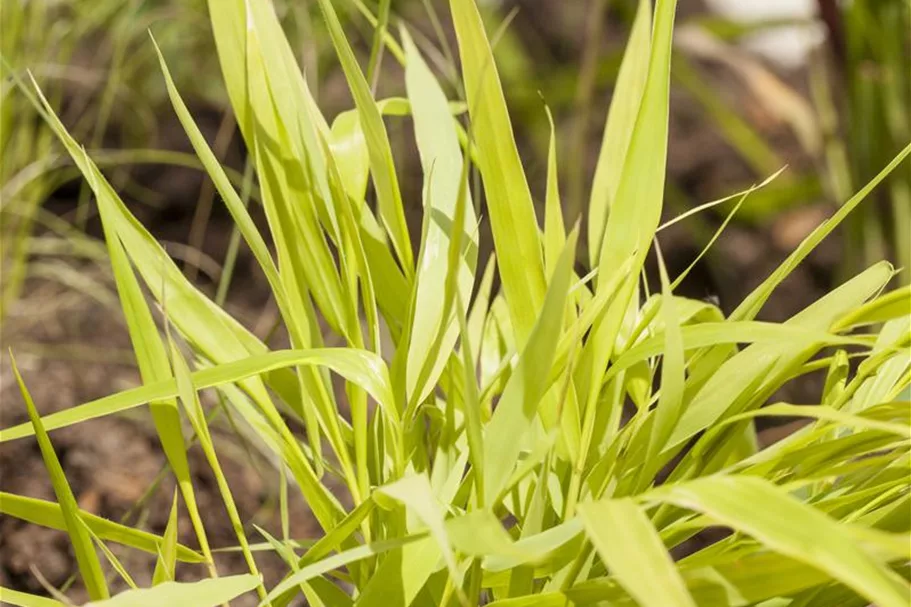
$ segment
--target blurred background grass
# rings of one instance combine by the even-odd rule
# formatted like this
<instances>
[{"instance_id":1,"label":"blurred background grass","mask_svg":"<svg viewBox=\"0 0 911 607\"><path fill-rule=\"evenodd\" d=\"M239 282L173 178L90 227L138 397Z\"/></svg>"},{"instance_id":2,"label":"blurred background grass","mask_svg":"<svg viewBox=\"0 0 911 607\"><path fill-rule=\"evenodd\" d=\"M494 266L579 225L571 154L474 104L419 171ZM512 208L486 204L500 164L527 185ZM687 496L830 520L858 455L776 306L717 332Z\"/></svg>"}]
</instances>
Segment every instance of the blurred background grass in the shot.
<instances>
[{"instance_id":1,"label":"blurred background grass","mask_svg":"<svg viewBox=\"0 0 911 607\"><path fill-rule=\"evenodd\" d=\"M788 248L872 175L909 140L909 4L902 0L842 3L827 0L756 4L734 0L681 2L674 67L668 206L672 215L757 182L786 165L788 169L768 187L753 194L737 215L731 231L744 241L745 262ZM152 30L174 65L175 77L226 164L242 174L245 156L221 85L204 3L200 0L51 0L44 2L5 1L2 12L4 70L31 70L75 134L108 169L116 184L187 263L190 274L218 275L228 242L210 184L203 182L168 106L147 31ZM503 0L484 3L489 27L508 22L495 51L528 169L541 185L548 130L542 97L556 115L568 220L577 215L593 171L600 130L633 8L626 0ZM99 250L83 237L98 233L87 192L49 134L6 77L0 126L3 256L2 317L15 304L29 275L71 280L58 262L67 255L91 259ZM824 262L815 280L844 275L884 256L907 268L911 251L911 168L904 167L844 231L840 249ZM330 117L351 104L314 3L277 1L311 87ZM451 40L445 40L447 10L432 0L400 0L392 3L391 25L403 20L419 33L419 42L458 97ZM374 34L369 17L377 7L359 0L339 0L339 8L366 64ZM739 291L722 292L744 274L726 272L730 259L721 246L708 256L702 279L708 294L734 299ZM722 206L672 234L682 251L699 251L729 209ZM374 81L381 96L402 95L397 63L386 56ZM408 149L407 121L391 119L394 143ZM418 200L419 180L405 178L407 200Z\"/></svg>"},{"instance_id":2,"label":"blurred background grass","mask_svg":"<svg viewBox=\"0 0 911 607\"><path fill-rule=\"evenodd\" d=\"M232 222L203 176L169 104L148 31L154 32L182 94L215 150L239 185L245 171L246 155L221 82L204 0L5 0L0 6L0 52L3 58L0 115L0 231L2 259L0 295L1 340L47 373L46 387L34 386L35 399L56 410L111 392L136 378L93 203L55 139L12 83L11 73L30 70L68 127L104 169L136 215L162 240L191 276L214 291L220 283L230 308L264 338L278 318L267 287L233 234ZM908 0L750 2L733 0L681 0L673 65L667 202L668 218L759 182L786 165L788 169L767 187L752 194L681 290L685 296L718 299L723 310L739 301L811 230L910 141L911 73L911 18ZM567 220L575 219L592 178L603 123L635 4L627 0L490 0L482 4L489 31L502 28L495 54L532 189L543 204L548 125L544 102L555 114ZM839 232L794 273L766 310L771 319L785 319L840 280L884 256L906 270L897 279L908 283L911 263L911 163L905 162ZM168 508L143 509L151 494L143 491L162 466L152 448L143 448L141 427L126 420L105 441L76 432L61 440L81 500L96 500L111 518L142 516ZM352 105L315 2L275 0L305 76L329 119ZM460 96L446 3L438 0L394 0L389 24L405 21L454 100ZM28 526L0 522L4 558L0 559L0 582L11 576L33 586L28 554L42 554L49 583L61 585L48 554L56 551L66 572L66 546ZM662 247L673 275L688 266L733 208L733 201L662 231ZM398 167L406 205L420 205L420 170L408 119L387 119L393 145L410 154ZM373 45L372 17L380 7L372 0L335 1L364 66ZM0 451L0 465L19 467L0 482L2 490L41 495L22 486L44 476L28 472L41 460L32 444ZM399 64L386 52L373 78L380 98L403 95ZM253 483L249 508L273 517L275 504L257 497L276 493ZM248 455L239 443L229 473L243 487ZM92 462L118 462L99 479ZM414 213L411 234L420 234ZM0 415L20 415L1 406Z\"/></svg>"}]
</instances>

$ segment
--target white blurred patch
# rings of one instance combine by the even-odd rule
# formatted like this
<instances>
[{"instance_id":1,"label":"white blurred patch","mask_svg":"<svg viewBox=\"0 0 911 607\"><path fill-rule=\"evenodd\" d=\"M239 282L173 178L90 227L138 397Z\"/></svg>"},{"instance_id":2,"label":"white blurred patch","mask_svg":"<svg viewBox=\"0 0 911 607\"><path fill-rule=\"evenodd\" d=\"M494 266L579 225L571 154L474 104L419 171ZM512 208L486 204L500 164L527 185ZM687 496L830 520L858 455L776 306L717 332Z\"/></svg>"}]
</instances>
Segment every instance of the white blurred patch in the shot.
<instances>
[{"instance_id":1,"label":"white blurred patch","mask_svg":"<svg viewBox=\"0 0 911 607\"><path fill-rule=\"evenodd\" d=\"M770 60L785 68L794 69L804 64L810 52L825 39L824 25L815 20L817 5L815 0L706 0L706 4L716 13L735 22L744 23L780 19L806 19L807 23L768 28L745 37L742 44L745 48Z\"/></svg>"}]
</instances>

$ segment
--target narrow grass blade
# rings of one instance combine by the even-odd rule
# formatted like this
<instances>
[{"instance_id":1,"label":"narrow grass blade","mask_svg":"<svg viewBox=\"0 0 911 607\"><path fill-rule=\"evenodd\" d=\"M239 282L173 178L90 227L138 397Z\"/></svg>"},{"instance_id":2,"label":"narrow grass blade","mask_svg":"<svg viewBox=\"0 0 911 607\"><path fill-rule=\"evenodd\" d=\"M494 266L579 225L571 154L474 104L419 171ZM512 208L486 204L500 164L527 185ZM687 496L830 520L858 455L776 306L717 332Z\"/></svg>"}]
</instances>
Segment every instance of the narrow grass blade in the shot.
<instances>
[{"instance_id":1,"label":"narrow grass blade","mask_svg":"<svg viewBox=\"0 0 911 607\"><path fill-rule=\"evenodd\" d=\"M318 202L331 200L327 185L318 187L325 179L325 171L317 172L316 159L323 154L315 140L304 152L301 129L311 125L299 125L302 101L295 106L289 102L294 90L286 90L287 84L268 70L277 64L281 66L280 51L267 35L272 8L264 2L252 6L246 42L251 107L256 111L251 145L267 218L275 245L283 284L291 306L287 326L300 347L309 347L315 338L309 331L309 297L313 298L332 329L348 337L354 330L354 318L349 318L339 274L327 239L327 232L339 243L337 219L334 206ZM321 211L324 217L323 226L320 220Z\"/></svg>"},{"instance_id":2,"label":"narrow grass blade","mask_svg":"<svg viewBox=\"0 0 911 607\"><path fill-rule=\"evenodd\" d=\"M79 570L89 596L94 600L107 598L109 593L102 568L92 540L80 517L80 510L63 470L29 392L21 376L11 351L10 353L12 369L24 400L31 423L34 427L35 433L44 462L49 474L72 545Z\"/></svg>"},{"instance_id":3,"label":"narrow grass blade","mask_svg":"<svg viewBox=\"0 0 911 607\"><path fill-rule=\"evenodd\" d=\"M371 46L366 79L370 83L372 91L376 89L383 52L385 46L384 41L387 35L387 28L388 24L391 0L381 0L377 12L377 21L374 27L374 36Z\"/></svg>"},{"instance_id":4,"label":"narrow grass blade","mask_svg":"<svg viewBox=\"0 0 911 607\"><path fill-rule=\"evenodd\" d=\"M7 604L17 607L65 607L63 603L54 599L30 594L12 589L8 588L0 587L0 600Z\"/></svg>"},{"instance_id":5,"label":"narrow grass blade","mask_svg":"<svg viewBox=\"0 0 911 607\"><path fill-rule=\"evenodd\" d=\"M97 198L116 285L141 375L145 382L161 381L171 376L164 345L120 239L114 226L115 205L107 189L101 188L95 173L89 173L89 182ZM211 557L204 526L196 503L179 413L174 400L150 402L150 409L155 427L169 464L176 477L203 554L211 561Z\"/></svg>"},{"instance_id":6,"label":"narrow grass blade","mask_svg":"<svg viewBox=\"0 0 911 607\"><path fill-rule=\"evenodd\" d=\"M496 261L495 256L491 255L483 274L467 319L467 324L469 339L472 346L471 356L474 361L479 361L482 343L484 339L484 328L489 315L491 304L491 294L494 275L496 271Z\"/></svg>"},{"instance_id":7,"label":"narrow grass blade","mask_svg":"<svg viewBox=\"0 0 911 607\"><path fill-rule=\"evenodd\" d=\"M208 0L209 14L222 76L239 128L247 139L252 130L252 117L247 100L248 91L247 74L245 68L245 47L243 43L247 27L246 20L245 0Z\"/></svg>"},{"instance_id":8,"label":"narrow grass blade","mask_svg":"<svg viewBox=\"0 0 911 607\"><path fill-rule=\"evenodd\" d=\"M230 182L224 169L212 151L188 110L175 85L160 49L153 37L153 42L165 80L168 93L175 111L195 151L229 210L234 221L264 272L274 295L281 306L285 299L283 288L278 279L278 271L274 264L265 241L260 234L240 197Z\"/></svg>"},{"instance_id":9,"label":"narrow grass blade","mask_svg":"<svg viewBox=\"0 0 911 607\"><path fill-rule=\"evenodd\" d=\"M671 286L672 290L677 288L697 265L713 246L742 206L750 194L771 181L781 173L784 169L782 168L759 185L755 185L740 195L739 199L732 209L729 211L722 222L705 244L700 252L690 263L674 280Z\"/></svg>"},{"instance_id":10,"label":"narrow grass blade","mask_svg":"<svg viewBox=\"0 0 911 607\"><path fill-rule=\"evenodd\" d=\"M378 354L382 354L382 339L380 333L380 323L377 293L370 259L367 255L362 234L354 210L354 206L345 194L339 169L331 154L327 151L326 155L329 174L329 187L339 204L341 232L344 252L341 257L346 260L343 266L345 278L348 282L349 302L352 316L357 317L358 285L362 291L361 295L365 319L368 325L369 347ZM322 139L323 149L328 149L328 144ZM401 322L401 317L390 316L397 322ZM392 254L387 251L390 259ZM398 272L398 277L403 280Z\"/></svg>"},{"instance_id":11,"label":"narrow grass blade","mask_svg":"<svg viewBox=\"0 0 911 607\"><path fill-rule=\"evenodd\" d=\"M578 232L574 231L570 236L562 253L550 285L539 319L505 388L502 396L486 429L485 452L484 486L488 497L492 499L500 495L518 459L526 434L530 429L537 414L537 407L547 388L547 379L562 328L566 299L570 282Z\"/></svg>"},{"instance_id":12,"label":"narrow grass blade","mask_svg":"<svg viewBox=\"0 0 911 607\"><path fill-rule=\"evenodd\" d=\"M242 522L231 491L217 455L205 414L196 392L193 387L189 366L169 336L169 342L172 367L177 384L180 401L182 403L214 476L221 497L228 514L229 521L237 539L251 575L259 576L259 572L249 547ZM168 560L161 568L168 567L173 579L173 561L170 554L164 550L171 548L166 543L162 551L162 561ZM257 587L261 599L266 595L265 587Z\"/></svg>"},{"instance_id":13,"label":"narrow grass blade","mask_svg":"<svg viewBox=\"0 0 911 607\"><path fill-rule=\"evenodd\" d=\"M622 282L609 306L593 326L593 332L587 343L583 356L586 360L587 376L579 382L584 414L580 454L569 492L571 506L574 502L581 484L580 471L585 469L596 421L595 411L604 373L623 328L634 314L639 275L649 248L659 224L663 205L666 165L669 106L669 84L673 28L676 6L676 0L657 0L652 31L648 72L640 106L637 114L605 228L598 259L599 276L597 290L603 290L615 271L631 258L630 279ZM616 428L620 417L619 404L615 404L601 416L612 421L611 427Z\"/></svg>"},{"instance_id":14,"label":"narrow grass blade","mask_svg":"<svg viewBox=\"0 0 911 607\"><path fill-rule=\"evenodd\" d=\"M484 560L484 570L492 572L506 572L520 565L542 563L562 552L575 556L580 551L584 526L580 518L576 517L537 534L518 540L513 544L513 548L503 554L489 553Z\"/></svg>"},{"instance_id":15,"label":"narrow grass blade","mask_svg":"<svg viewBox=\"0 0 911 607\"><path fill-rule=\"evenodd\" d=\"M560 198L558 175L556 136L554 121L550 108L545 105L545 109L550 127L550 141L548 150L547 171L547 180L545 200L544 241L544 253L545 267L548 277L552 276L555 270L557 262L565 244L566 236L563 213Z\"/></svg>"},{"instance_id":16,"label":"narrow grass blade","mask_svg":"<svg viewBox=\"0 0 911 607\"><path fill-rule=\"evenodd\" d=\"M159 548L159 557L156 563L152 578L152 584L153 586L166 582L175 580L177 550L178 498L178 494L176 491L173 496L172 503L162 543Z\"/></svg>"},{"instance_id":17,"label":"narrow grass blade","mask_svg":"<svg viewBox=\"0 0 911 607\"><path fill-rule=\"evenodd\" d=\"M845 329L865 325L885 322L905 316L911 308L911 285L890 291L851 311L837 322L835 330Z\"/></svg>"},{"instance_id":18,"label":"narrow grass blade","mask_svg":"<svg viewBox=\"0 0 911 607\"><path fill-rule=\"evenodd\" d=\"M503 287L520 346L528 339L544 300L546 290L544 269L534 205L518 153L502 89L491 49L478 8L472 0L451 0L450 5L458 41L465 87L474 136L478 147L478 156Z\"/></svg>"},{"instance_id":19,"label":"narrow grass blade","mask_svg":"<svg viewBox=\"0 0 911 607\"><path fill-rule=\"evenodd\" d=\"M66 523L59 504L39 499L0 492L0 514L13 517L34 524L58 530L66 530ZM80 510L79 515L85 523L100 539L114 542L152 554L156 554L159 546L163 540L161 536L128 527ZM177 544L177 558L183 562L194 563L201 563L205 560L203 556L185 546Z\"/></svg>"},{"instance_id":20,"label":"narrow grass blade","mask_svg":"<svg viewBox=\"0 0 911 607\"><path fill-rule=\"evenodd\" d=\"M408 34L404 29L402 35L407 62L405 72L406 85L414 119L416 140L424 173L426 197L423 209L428 223L419 259L420 263L417 273L416 292L406 372L406 396L410 402L415 391L418 401L423 401L438 379L457 339L458 331L455 318L442 318L446 306L442 300L447 273L449 244L454 230L462 230L461 242L464 252L459 259L457 285L458 296L464 301L468 301L473 286L478 244L474 210L466 191L464 220L462 225L454 225L457 199L461 190L461 177L464 165L458 138L445 95ZM431 369L422 386L416 384L428 357L433 357ZM445 335L434 353L431 349L441 331Z\"/></svg>"},{"instance_id":21,"label":"narrow grass blade","mask_svg":"<svg viewBox=\"0 0 911 607\"><path fill-rule=\"evenodd\" d=\"M334 528L312 545L300 559L299 566L303 567L317 562L330 553L339 549L357 529L375 507L375 503L372 498L366 500L355 508Z\"/></svg>"},{"instance_id":22,"label":"narrow grass blade","mask_svg":"<svg viewBox=\"0 0 911 607\"><path fill-rule=\"evenodd\" d=\"M343 112L335 117L331 126L329 142L330 151L339 172L344 190L353 200L359 201L365 199L369 177L369 153L356 110Z\"/></svg>"},{"instance_id":23,"label":"narrow grass blade","mask_svg":"<svg viewBox=\"0 0 911 607\"><path fill-rule=\"evenodd\" d=\"M464 311L462 300L458 298L456 312L459 322L461 341L460 347L461 353L462 371L464 375L464 389L462 402L465 415L466 435L471 465L474 472L474 478L478 505L483 508L486 497L484 486L484 457L483 428L479 388L477 383L476 364L472 348L472 339Z\"/></svg>"},{"instance_id":24,"label":"narrow grass blade","mask_svg":"<svg viewBox=\"0 0 911 607\"><path fill-rule=\"evenodd\" d=\"M829 234L896 168L911 154L911 144L908 144L887 166L859 191L841 206L835 214L813 230L771 275L745 299L729 317L733 320L741 320L754 318L776 288L811 252Z\"/></svg>"},{"instance_id":25,"label":"narrow grass blade","mask_svg":"<svg viewBox=\"0 0 911 607\"><path fill-rule=\"evenodd\" d=\"M828 345L849 345L867 347L871 345L869 341L858 337L843 336L820 330L793 325L770 323L755 321L742 321L738 322L713 322L679 327L684 350L688 351L721 344L773 344L777 342L788 341L805 344L818 342ZM620 356L611 367L605 377L605 382L614 378L622 371L642 361L662 353L664 346L664 330L655 335L643 340Z\"/></svg>"},{"instance_id":26,"label":"narrow grass blade","mask_svg":"<svg viewBox=\"0 0 911 607\"><path fill-rule=\"evenodd\" d=\"M603 244L600 251L598 267L605 269L617 267L631 254L635 253L639 262L632 270L636 276L659 223L662 209L666 164L671 48L676 1L666 0L656 4L648 71L640 107L637 113L614 196L604 231ZM633 50L639 54L646 50L644 45ZM634 97L635 92L632 88L628 93Z\"/></svg>"},{"instance_id":27,"label":"narrow grass blade","mask_svg":"<svg viewBox=\"0 0 911 607\"><path fill-rule=\"evenodd\" d=\"M649 482L658 471L651 462L659 462L658 455L665 445L683 411L685 374L684 343L664 261L659 252L659 269L662 291L661 315L664 322L664 347L661 368L661 383L659 399L653 413L654 421L652 426L645 462L649 469L643 474L644 482Z\"/></svg>"},{"instance_id":28,"label":"narrow grass blade","mask_svg":"<svg viewBox=\"0 0 911 607\"><path fill-rule=\"evenodd\" d=\"M413 253L404 214L404 210L390 144L383 120L371 93L370 88L358 64L330 0L318 0L331 38L339 58L358 111L369 153L371 172L378 198L380 213L406 277L412 276L414 269Z\"/></svg>"},{"instance_id":29,"label":"narrow grass blade","mask_svg":"<svg viewBox=\"0 0 911 607\"><path fill-rule=\"evenodd\" d=\"M843 427L878 431L891 433L903 438L909 437L910 432L907 424L883 421L849 413L823 405L795 405L787 403L775 403L764 407L756 411L749 412L735 416L725 421L725 423L733 423L742 419L761 417L805 417L833 423ZM869 414L870 410L864 412ZM904 421L908 421L906 416Z\"/></svg>"},{"instance_id":30,"label":"narrow grass blade","mask_svg":"<svg viewBox=\"0 0 911 607\"><path fill-rule=\"evenodd\" d=\"M90 528L82 521L83 525L86 529L107 561L128 587L135 589L137 585L121 562L117 557L98 536L94 534Z\"/></svg>"},{"instance_id":31,"label":"narrow grass blade","mask_svg":"<svg viewBox=\"0 0 911 607\"><path fill-rule=\"evenodd\" d=\"M245 379L292 366L323 366L330 369L366 390L389 414L391 419L395 421L399 418L386 367L381 359L371 352L340 348L336 349L293 350L277 351L199 370L192 374L194 387L199 390L237 382L242 383ZM63 427L108 415L150 402L177 396L177 383L171 379L126 391L46 416L44 420L49 430ZM0 443L35 434L27 423L0 431Z\"/></svg>"},{"instance_id":32,"label":"narrow grass blade","mask_svg":"<svg viewBox=\"0 0 911 607\"><path fill-rule=\"evenodd\" d=\"M715 366L704 384L694 380L695 372L691 373L687 388L689 403L667 443L668 448L679 446L686 440L725 417L738 413L751 403L758 407L761 401L756 398L756 389L775 374L803 364L826 342L798 342L755 344L741 352L720 366ZM825 331L849 310L856 308L884 286L892 276L891 265L884 263L872 267L836 289L784 323L783 327L803 328L812 331ZM708 368L704 367L701 372L709 374Z\"/></svg>"},{"instance_id":33,"label":"narrow grass blade","mask_svg":"<svg viewBox=\"0 0 911 607\"><path fill-rule=\"evenodd\" d=\"M731 607L746 607L760 604L763 600L791 595L804 589L830 581L827 575L810 566L774 553L763 552L758 554L727 560L712 566L680 568L689 592L698 605L713 605L722 604ZM577 584L566 591L566 597L580 604L595 604L600 601L624 607L635 607L636 603L613 578L599 578Z\"/></svg>"},{"instance_id":34,"label":"narrow grass blade","mask_svg":"<svg viewBox=\"0 0 911 607\"><path fill-rule=\"evenodd\" d=\"M639 111L647 79L651 40L651 3L647 0L640 0L623 57L607 116L590 196L588 216L588 246L590 267L595 267L599 261L608 215L624 170L625 161Z\"/></svg>"},{"instance_id":35,"label":"narrow grass blade","mask_svg":"<svg viewBox=\"0 0 911 607\"><path fill-rule=\"evenodd\" d=\"M523 557L527 554L515 546L515 542L496 517L491 511L478 509L464 515L447 520L446 527L453 545L460 553L477 557L487 557L498 556L506 558L511 557Z\"/></svg>"}]
</instances>

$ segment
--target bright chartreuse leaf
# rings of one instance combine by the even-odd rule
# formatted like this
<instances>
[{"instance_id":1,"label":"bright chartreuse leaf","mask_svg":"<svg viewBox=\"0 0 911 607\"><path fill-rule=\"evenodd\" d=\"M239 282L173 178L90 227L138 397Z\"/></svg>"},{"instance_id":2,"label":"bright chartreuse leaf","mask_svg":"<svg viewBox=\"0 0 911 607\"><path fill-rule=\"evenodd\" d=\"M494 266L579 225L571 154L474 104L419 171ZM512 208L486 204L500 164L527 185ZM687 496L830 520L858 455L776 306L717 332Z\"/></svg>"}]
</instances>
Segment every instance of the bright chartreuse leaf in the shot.
<instances>
[{"instance_id":1,"label":"bright chartreuse leaf","mask_svg":"<svg viewBox=\"0 0 911 607\"><path fill-rule=\"evenodd\" d=\"M17 607L64 607L64 603L57 600L46 597L35 595L4 587L0 587L0 600L7 604Z\"/></svg>"},{"instance_id":2,"label":"bright chartreuse leaf","mask_svg":"<svg viewBox=\"0 0 911 607\"><path fill-rule=\"evenodd\" d=\"M489 499L499 495L515 465L523 446L523 442L537 414L537 407L547 388L547 378L562 329L565 306L572 271L577 235L575 230L569 237L556 267L541 314L505 387L501 398L486 428L484 448L485 474L484 486Z\"/></svg>"},{"instance_id":3,"label":"bright chartreuse leaf","mask_svg":"<svg viewBox=\"0 0 911 607\"><path fill-rule=\"evenodd\" d=\"M837 522L761 478L713 476L677 485L661 487L648 494L648 499L656 499L705 513L714 520L752 537L770 549L824 571L848 585L874 603L883 607L899 607L907 604L911 596L911 587L883 562L873 557L854 542L840 528Z\"/></svg>"},{"instance_id":4,"label":"bright chartreuse leaf","mask_svg":"<svg viewBox=\"0 0 911 607\"><path fill-rule=\"evenodd\" d=\"M103 599L109 597L109 592L103 571L91 537L87 528L81 519L78 504L48 435L43 425L35 405L10 351L10 358L14 375L25 403L28 415L33 426L43 460L48 471L55 494L59 503L65 526L70 538L79 571L90 598L95 599Z\"/></svg>"},{"instance_id":5,"label":"bright chartreuse leaf","mask_svg":"<svg viewBox=\"0 0 911 607\"><path fill-rule=\"evenodd\" d=\"M524 345L534 326L544 300L545 290L545 276L537 222L531 194L519 156L492 50L478 9L473 0L451 0L450 6L459 46L465 88L474 137L478 147L478 162L483 180L499 269L512 321L520 344Z\"/></svg>"},{"instance_id":6,"label":"bright chartreuse leaf","mask_svg":"<svg viewBox=\"0 0 911 607\"><path fill-rule=\"evenodd\" d=\"M56 503L29 497L0 492L0 514L13 517L34 524L58 530L66 530L66 523L60 505ZM114 542L152 554L156 554L159 546L163 540L161 536L122 525L84 511L80 509L79 516L92 532L101 539ZM192 563L204 563L204 557L183 545L177 544L177 557L180 561Z\"/></svg>"},{"instance_id":7,"label":"bright chartreuse leaf","mask_svg":"<svg viewBox=\"0 0 911 607\"><path fill-rule=\"evenodd\" d=\"M566 235L558 181L557 144L556 130L552 114L549 107L545 106L545 110L550 128L550 141L548 149L546 194L545 199L544 242L543 248L544 252L545 267L548 277L552 275L565 243Z\"/></svg>"},{"instance_id":8,"label":"bright chartreuse leaf","mask_svg":"<svg viewBox=\"0 0 911 607\"><path fill-rule=\"evenodd\" d=\"M214 607L228 602L252 590L261 583L261 579L257 576L247 574L206 579L196 582L165 582L151 588L143 588L126 591L108 599L88 603L85 607L160 607L164 605L192 605L196 607Z\"/></svg>"},{"instance_id":9,"label":"bright chartreuse leaf","mask_svg":"<svg viewBox=\"0 0 911 607\"><path fill-rule=\"evenodd\" d=\"M343 31L337 14L330 0L318 0L325 21L357 108L360 122L368 149L372 179L376 189L380 213L384 224L391 237L393 245L406 276L410 277L414 270L413 255L404 213L404 209L389 140L383 120L363 73L358 65L352 49Z\"/></svg>"},{"instance_id":10,"label":"bright chartreuse leaf","mask_svg":"<svg viewBox=\"0 0 911 607\"><path fill-rule=\"evenodd\" d=\"M593 268L597 265L603 241L605 225L625 167L625 161L642 100L649 68L651 25L651 3L647 0L640 0L612 96L590 194L588 221L588 239L589 263Z\"/></svg>"},{"instance_id":11,"label":"bright chartreuse leaf","mask_svg":"<svg viewBox=\"0 0 911 607\"><path fill-rule=\"evenodd\" d=\"M458 329L456 318L442 318L445 309L451 309L442 300L447 273L449 244L454 230L461 230L462 254L459 258L457 285L458 296L464 301L469 300L473 283L478 248L476 222L472 204L466 193L464 220L462 225L454 225L457 199L462 189L463 158L455 127L445 95L408 34L403 30L403 44L406 54L405 80L415 126L415 135L424 175L426 196L424 210L427 226L419 257L416 279L416 292L406 372L406 395L408 399L424 400L437 381L457 339ZM423 384L419 385L423 368L429 364L431 371L425 375ZM441 332L443 336L435 351L431 350Z\"/></svg>"},{"instance_id":12,"label":"bright chartreuse leaf","mask_svg":"<svg viewBox=\"0 0 911 607\"><path fill-rule=\"evenodd\" d=\"M175 574L177 555L177 532L178 510L178 494L175 492L173 496L171 508L162 542L159 546L158 552L159 556L152 577L152 585L157 585L164 582L175 580Z\"/></svg>"},{"instance_id":13,"label":"bright chartreuse leaf","mask_svg":"<svg viewBox=\"0 0 911 607\"><path fill-rule=\"evenodd\" d=\"M624 588L644 607L661 607L671 605L683 607L695 607L695 603L688 593L685 583L653 526L637 504L632 499L620 499L586 503L579 506L579 513L586 527L586 532L608 569Z\"/></svg>"}]
</instances>

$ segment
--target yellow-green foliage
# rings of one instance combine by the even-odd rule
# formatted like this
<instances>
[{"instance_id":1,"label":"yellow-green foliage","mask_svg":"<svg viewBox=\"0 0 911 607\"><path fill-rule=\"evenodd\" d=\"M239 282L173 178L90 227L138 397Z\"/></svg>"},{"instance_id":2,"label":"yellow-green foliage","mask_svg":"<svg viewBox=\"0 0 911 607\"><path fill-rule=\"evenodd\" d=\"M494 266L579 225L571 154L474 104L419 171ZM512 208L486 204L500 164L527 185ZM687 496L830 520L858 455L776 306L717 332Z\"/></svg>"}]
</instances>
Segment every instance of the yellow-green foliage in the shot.
<instances>
[{"instance_id":1,"label":"yellow-green foliage","mask_svg":"<svg viewBox=\"0 0 911 607\"><path fill-rule=\"evenodd\" d=\"M169 57L159 54L171 102L197 154L268 281L293 348L274 352L186 279L31 85L20 83L55 132L94 194L144 385L40 418L26 395L33 423L0 430L0 442L38 436L60 505L8 495L0 503L2 513L70 532L84 581L98 600L107 593L94 543L116 542L160 555L153 588L129 590L97 605L217 605L255 589L263 605L283 606L302 594L311 605L401 606L460 605L764 605L905 607L909 599L909 404L900 397L911 381L909 357L911 290L883 291L895 272L887 262L874 264L780 325L755 320L772 291L911 151L910 146L818 229L727 318L713 305L674 295L676 283L659 262L662 290L645 298L639 283L647 252L655 245L663 206L674 0L641 1L609 116L591 202L586 275L576 275L577 226L566 232L560 211L556 147L550 147L547 192L532 193L519 156L486 28L474 0L450 0L463 77L464 105L452 104L405 28L378 34L404 64L403 100L376 100L329 0L318 2L356 105L329 125L308 88L269 1L210 0L211 20L226 88L253 163L269 232L260 234L232 182L203 138L168 72ZM77 508L51 448L54 430L147 404L189 513L200 552L176 543L173 521L162 537L101 520ZM285 579L270 588L262 584L251 543L219 463L200 396L218 392L244 429L291 479L323 531L309 548L263 529L266 545L288 563ZM191 584L171 581L184 562L206 561L217 575L195 500L180 418L188 419L216 479L250 573ZM417 251L413 251L384 114L409 115L423 172L423 222ZM814 406L770 402L782 384L826 368L830 378ZM809 424L773 446L759 448L752 422L763 416L807 417ZM706 528L720 525L734 533L675 562L668 553ZM490 219L496 260L478 277L478 217ZM141 283L165 313L168 333L163 337L142 294ZM17 605L58 605L56 601L3 590L3 599ZM485 201L472 198L471 164L478 168ZM346 402L331 388L329 371L346 381ZM345 345L325 348L322 323ZM533 200L539 196L547 205L542 231ZM305 444L290 429L298 421L307 429ZM628 400L636 406L631 418L621 413ZM492 292L494 266L502 289ZM368 178L377 204L368 205Z\"/></svg>"}]
</instances>

